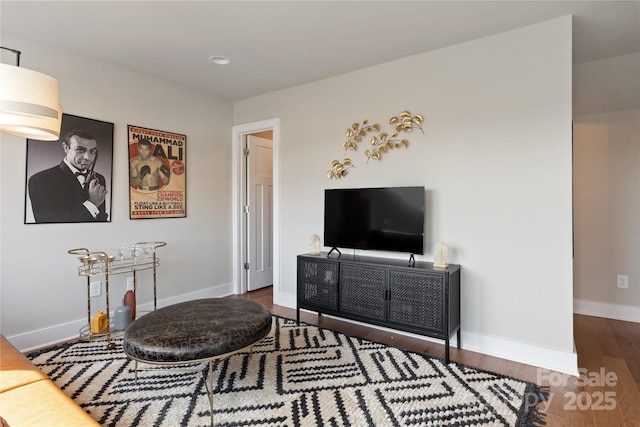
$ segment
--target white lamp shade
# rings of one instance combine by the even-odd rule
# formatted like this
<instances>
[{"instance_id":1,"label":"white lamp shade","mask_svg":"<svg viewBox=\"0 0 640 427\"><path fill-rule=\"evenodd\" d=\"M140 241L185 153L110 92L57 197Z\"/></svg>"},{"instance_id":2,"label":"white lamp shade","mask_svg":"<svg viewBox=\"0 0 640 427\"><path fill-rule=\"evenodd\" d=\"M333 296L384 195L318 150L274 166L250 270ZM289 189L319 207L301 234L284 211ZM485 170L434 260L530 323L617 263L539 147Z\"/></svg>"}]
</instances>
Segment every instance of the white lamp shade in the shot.
<instances>
[{"instance_id":1,"label":"white lamp shade","mask_svg":"<svg viewBox=\"0 0 640 427\"><path fill-rule=\"evenodd\" d=\"M56 78L31 70L6 64L0 64L0 131L15 135L34 139L57 140L59 136L62 111L59 101L59 84Z\"/></svg>"},{"instance_id":2,"label":"white lamp shade","mask_svg":"<svg viewBox=\"0 0 640 427\"><path fill-rule=\"evenodd\" d=\"M56 110L57 119L45 118L21 115L5 114L1 114L0 132L30 139L49 141L55 141L59 139L60 135L60 129L62 117L62 106L58 104Z\"/></svg>"}]
</instances>

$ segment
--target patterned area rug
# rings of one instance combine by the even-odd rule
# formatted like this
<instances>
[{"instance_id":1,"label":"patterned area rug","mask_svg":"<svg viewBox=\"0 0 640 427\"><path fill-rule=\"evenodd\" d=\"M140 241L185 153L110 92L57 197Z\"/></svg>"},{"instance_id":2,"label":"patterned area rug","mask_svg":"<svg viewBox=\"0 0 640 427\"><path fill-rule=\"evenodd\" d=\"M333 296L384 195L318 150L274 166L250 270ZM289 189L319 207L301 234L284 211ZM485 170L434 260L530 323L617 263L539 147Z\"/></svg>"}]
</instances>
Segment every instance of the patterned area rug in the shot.
<instances>
[{"instance_id":1,"label":"patterned area rug","mask_svg":"<svg viewBox=\"0 0 640 427\"><path fill-rule=\"evenodd\" d=\"M239 353L216 363L214 373L214 418L216 426L525 426L543 423L535 406L547 396L534 384L453 363L446 365L440 359L345 335L341 333L275 316L271 333L255 346L252 353ZM116 350L107 350L104 342L95 341L61 345L28 354L29 358L40 368L68 395L85 409L92 417L104 426L209 426L210 408L203 374L208 375L207 364L140 370L136 382L133 362L124 355L120 344Z\"/></svg>"}]
</instances>

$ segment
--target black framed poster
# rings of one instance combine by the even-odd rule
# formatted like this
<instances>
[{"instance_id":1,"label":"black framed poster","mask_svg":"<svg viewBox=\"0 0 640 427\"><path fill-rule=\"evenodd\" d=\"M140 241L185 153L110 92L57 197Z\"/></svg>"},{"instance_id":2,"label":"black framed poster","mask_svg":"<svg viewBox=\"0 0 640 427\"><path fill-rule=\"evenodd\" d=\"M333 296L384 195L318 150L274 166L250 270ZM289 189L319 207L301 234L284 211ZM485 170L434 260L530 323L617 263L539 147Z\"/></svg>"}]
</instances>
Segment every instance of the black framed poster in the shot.
<instances>
[{"instance_id":1,"label":"black framed poster","mask_svg":"<svg viewBox=\"0 0 640 427\"><path fill-rule=\"evenodd\" d=\"M111 222L111 195L113 159L113 146L114 124L107 122L66 114L62 114L60 139L54 142L27 139L25 213L24 224L50 223Z\"/></svg>"}]
</instances>

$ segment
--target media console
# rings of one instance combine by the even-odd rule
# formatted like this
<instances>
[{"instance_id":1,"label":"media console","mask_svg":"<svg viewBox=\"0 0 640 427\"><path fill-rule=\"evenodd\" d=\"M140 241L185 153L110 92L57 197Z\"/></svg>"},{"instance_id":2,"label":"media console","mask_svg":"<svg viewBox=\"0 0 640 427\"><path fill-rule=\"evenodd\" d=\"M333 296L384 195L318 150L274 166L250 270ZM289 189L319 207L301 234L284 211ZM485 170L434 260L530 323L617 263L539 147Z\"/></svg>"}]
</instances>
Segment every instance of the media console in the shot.
<instances>
[{"instance_id":1,"label":"media console","mask_svg":"<svg viewBox=\"0 0 640 427\"><path fill-rule=\"evenodd\" d=\"M446 268L434 267L432 263L418 262L408 267L406 260L347 255L328 257L326 252L319 255L298 255L297 260L297 321L300 322L300 308L315 311L318 315L327 314L445 340L445 362L450 363L450 337L457 332L457 347L460 348L460 266L451 264Z\"/></svg>"}]
</instances>

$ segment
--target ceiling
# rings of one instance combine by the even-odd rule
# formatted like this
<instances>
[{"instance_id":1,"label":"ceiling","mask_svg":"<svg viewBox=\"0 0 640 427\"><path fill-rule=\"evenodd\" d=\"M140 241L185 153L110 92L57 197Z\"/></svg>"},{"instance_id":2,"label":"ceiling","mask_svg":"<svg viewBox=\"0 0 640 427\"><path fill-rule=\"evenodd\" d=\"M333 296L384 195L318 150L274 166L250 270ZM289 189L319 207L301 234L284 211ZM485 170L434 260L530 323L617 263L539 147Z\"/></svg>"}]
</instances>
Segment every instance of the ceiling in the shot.
<instances>
[{"instance_id":1,"label":"ceiling","mask_svg":"<svg viewBox=\"0 0 640 427\"><path fill-rule=\"evenodd\" d=\"M573 63L580 63L640 52L640 1L261 1L18 1L0 0L0 36L11 36L62 49L180 84L233 101L319 80L412 55L457 44L573 13ZM221 67L208 60L213 54L229 57L232 63ZM27 62L28 52L23 52L23 64ZM6 46L17 49L21 46Z\"/></svg>"}]
</instances>

